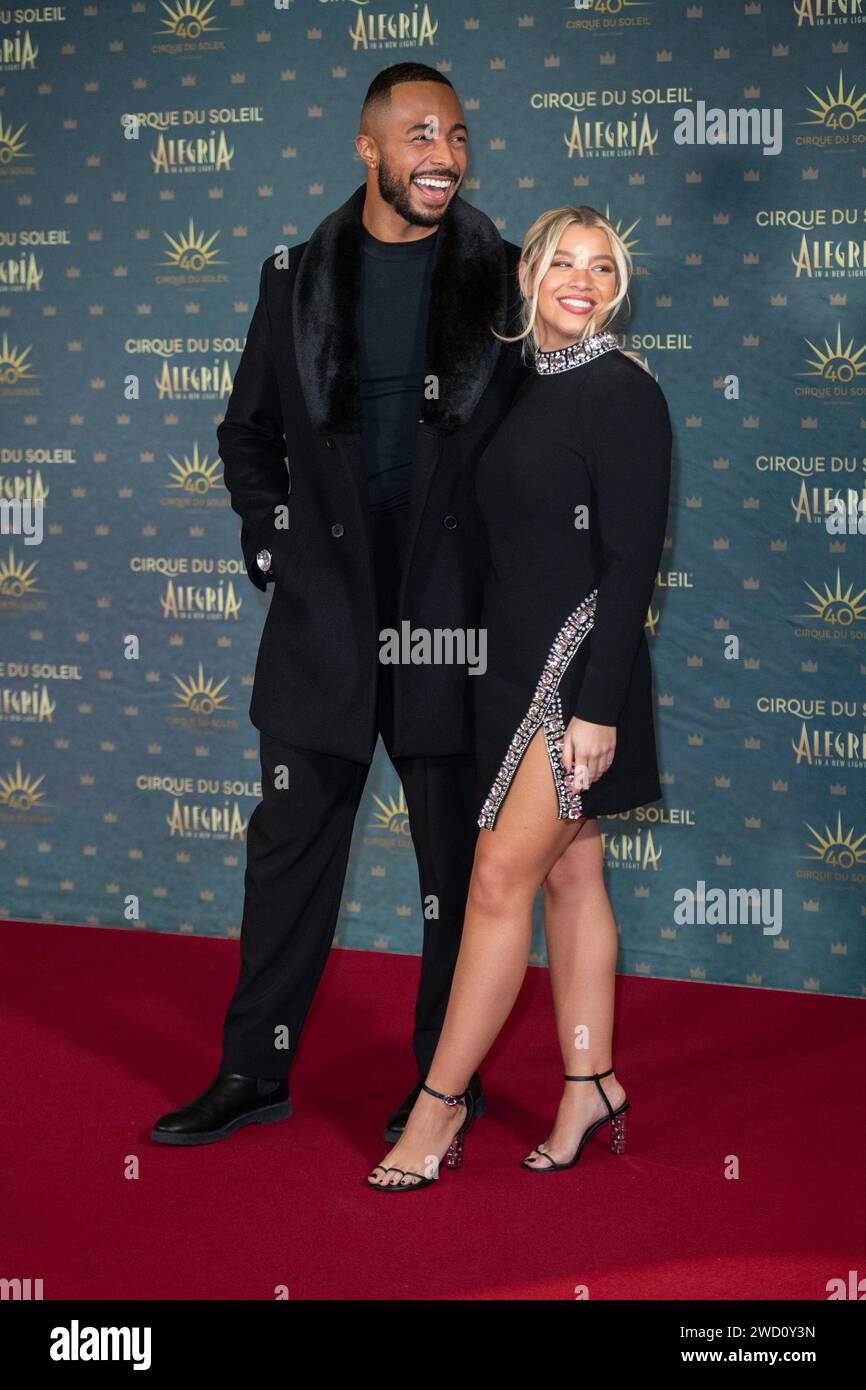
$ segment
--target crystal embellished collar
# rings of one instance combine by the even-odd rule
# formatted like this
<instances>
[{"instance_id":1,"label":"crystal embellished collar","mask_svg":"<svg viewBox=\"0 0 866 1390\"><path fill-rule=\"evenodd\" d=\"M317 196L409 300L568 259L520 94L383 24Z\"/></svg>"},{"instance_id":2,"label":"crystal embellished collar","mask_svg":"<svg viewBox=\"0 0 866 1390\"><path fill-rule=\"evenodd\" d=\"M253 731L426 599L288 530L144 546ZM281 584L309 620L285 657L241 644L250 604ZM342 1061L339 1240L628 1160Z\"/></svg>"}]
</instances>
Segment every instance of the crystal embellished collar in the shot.
<instances>
[{"instance_id":1,"label":"crystal embellished collar","mask_svg":"<svg viewBox=\"0 0 866 1390\"><path fill-rule=\"evenodd\" d=\"M535 355L534 367L537 373L544 375L567 371L619 346L613 332L604 330L573 344L550 351L538 351Z\"/></svg>"}]
</instances>

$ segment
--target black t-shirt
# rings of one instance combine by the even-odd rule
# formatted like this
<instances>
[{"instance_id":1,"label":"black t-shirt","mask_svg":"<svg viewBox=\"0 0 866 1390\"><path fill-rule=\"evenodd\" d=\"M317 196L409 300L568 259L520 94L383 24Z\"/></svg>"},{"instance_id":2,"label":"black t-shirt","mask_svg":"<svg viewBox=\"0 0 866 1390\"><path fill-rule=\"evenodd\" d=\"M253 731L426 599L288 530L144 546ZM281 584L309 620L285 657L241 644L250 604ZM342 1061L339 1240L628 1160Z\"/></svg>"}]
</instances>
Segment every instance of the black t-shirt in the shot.
<instances>
[{"instance_id":1,"label":"black t-shirt","mask_svg":"<svg viewBox=\"0 0 866 1390\"><path fill-rule=\"evenodd\" d=\"M361 435L370 510L379 511L408 500L416 430L423 399L427 314L437 232L406 243L382 242L362 226L361 294L358 309L360 353Z\"/></svg>"}]
</instances>

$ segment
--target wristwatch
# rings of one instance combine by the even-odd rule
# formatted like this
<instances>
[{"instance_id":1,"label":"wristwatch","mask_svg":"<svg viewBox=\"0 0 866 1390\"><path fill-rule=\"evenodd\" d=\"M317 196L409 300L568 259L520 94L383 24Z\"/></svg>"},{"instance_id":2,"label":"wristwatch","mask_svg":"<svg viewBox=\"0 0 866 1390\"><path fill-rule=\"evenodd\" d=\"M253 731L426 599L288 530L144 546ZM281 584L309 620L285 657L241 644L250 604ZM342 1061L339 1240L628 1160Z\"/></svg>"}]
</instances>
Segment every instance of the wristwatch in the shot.
<instances>
[{"instance_id":1,"label":"wristwatch","mask_svg":"<svg viewBox=\"0 0 866 1390\"><path fill-rule=\"evenodd\" d=\"M271 552L267 549L261 549L256 556L256 562L261 572L266 574L270 571L272 563L272 557Z\"/></svg>"}]
</instances>

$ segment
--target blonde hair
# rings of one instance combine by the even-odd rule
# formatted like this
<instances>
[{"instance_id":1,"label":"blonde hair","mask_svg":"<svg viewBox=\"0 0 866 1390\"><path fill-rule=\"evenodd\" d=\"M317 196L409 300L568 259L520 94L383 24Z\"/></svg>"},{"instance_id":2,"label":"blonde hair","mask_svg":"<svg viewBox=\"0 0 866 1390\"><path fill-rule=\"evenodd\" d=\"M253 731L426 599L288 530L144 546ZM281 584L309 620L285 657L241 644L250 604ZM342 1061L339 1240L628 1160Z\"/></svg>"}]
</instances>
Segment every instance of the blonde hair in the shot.
<instances>
[{"instance_id":1,"label":"blonde hair","mask_svg":"<svg viewBox=\"0 0 866 1390\"><path fill-rule=\"evenodd\" d=\"M541 214L529 228L523 242L520 260L525 263L524 282L528 289L521 288L521 303L519 317L521 331L513 337L506 337L492 330L502 342L523 342L522 356L525 363L530 366L539 347L537 328L538 302L541 283L554 258L561 238L567 228L574 224L587 228L599 228L607 235L616 269L617 291L610 303L599 306L590 316L579 332L577 342L600 332L614 320L622 304L626 301L633 268L632 258L625 244L607 217L590 206L567 206L549 210ZM649 373L651 368L635 353L619 348Z\"/></svg>"}]
</instances>

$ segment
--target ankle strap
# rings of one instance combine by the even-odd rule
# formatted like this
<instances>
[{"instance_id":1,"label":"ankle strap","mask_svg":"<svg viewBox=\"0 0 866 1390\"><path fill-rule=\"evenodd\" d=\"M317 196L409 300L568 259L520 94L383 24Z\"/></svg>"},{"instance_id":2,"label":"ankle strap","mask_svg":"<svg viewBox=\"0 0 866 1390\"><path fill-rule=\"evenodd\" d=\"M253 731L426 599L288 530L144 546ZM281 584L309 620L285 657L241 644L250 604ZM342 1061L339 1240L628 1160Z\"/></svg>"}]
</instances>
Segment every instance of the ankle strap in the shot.
<instances>
[{"instance_id":1,"label":"ankle strap","mask_svg":"<svg viewBox=\"0 0 866 1390\"><path fill-rule=\"evenodd\" d=\"M447 1095L434 1090L425 1083L422 1083L422 1089L429 1094L443 1101L450 1106L454 1106L461 1103L466 1104L466 1100L467 1092L456 1095Z\"/></svg>"},{"instance_id":2,"label":"ankle strap","mask_svg":"<svg viewBox=\"0 0 866 1390\"><path fill-rule=\"evenodd\" d=\"M596 1086L604 1101L611 1118L613 1118L614 1114L613 1108L601 1084L601 1079L613 1074L613 1067L602 1073L597 1073L584 1076L570 1075L566 1074L563 1078L567 1081L585 1081L590 1080L594 1081Z\"/></svg>"}]
</instances>

